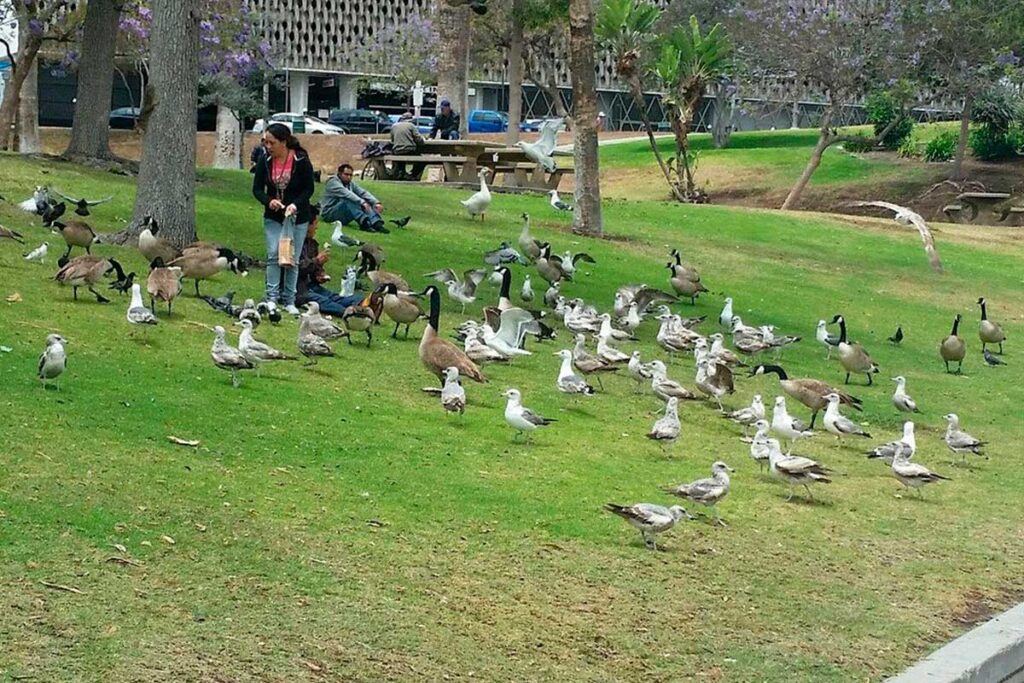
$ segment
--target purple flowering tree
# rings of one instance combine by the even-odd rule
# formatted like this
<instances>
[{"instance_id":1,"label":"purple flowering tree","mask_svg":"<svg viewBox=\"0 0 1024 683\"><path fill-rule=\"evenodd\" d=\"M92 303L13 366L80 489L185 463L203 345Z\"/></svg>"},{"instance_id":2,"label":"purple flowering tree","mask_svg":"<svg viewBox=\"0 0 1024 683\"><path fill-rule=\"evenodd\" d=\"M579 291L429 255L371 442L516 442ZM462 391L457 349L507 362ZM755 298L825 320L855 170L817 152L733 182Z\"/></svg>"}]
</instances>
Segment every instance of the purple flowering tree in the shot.
<instances>
[{"instance_id":1,"label":"purple flowering tree","mask_svg":"<svg viewBox=\"0 0 1024 683\"><path fill-rule=\"evenodd\" d=\"M411 105L411 88L417 79L431 85L436 82L438 63L438 46L439 36L433 18L413 11L404 23L383 27L375 32L371 40L357 48L355 60L366 72L390 78L407 91Z\"/></svg>"}]
</instances>

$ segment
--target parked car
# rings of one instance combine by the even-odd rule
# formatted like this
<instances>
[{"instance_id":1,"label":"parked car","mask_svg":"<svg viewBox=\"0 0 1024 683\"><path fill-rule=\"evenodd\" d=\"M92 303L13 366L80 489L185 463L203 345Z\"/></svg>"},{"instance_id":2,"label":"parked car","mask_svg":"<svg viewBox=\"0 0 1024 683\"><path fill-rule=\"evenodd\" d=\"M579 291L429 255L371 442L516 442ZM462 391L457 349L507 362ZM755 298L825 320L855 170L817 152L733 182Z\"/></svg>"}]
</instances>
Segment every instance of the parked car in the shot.
<instances>
[{"instance_id":1,"label":"parked car","mask_svg":"<svg viewBox=\"0 0 1024 683\"><path fill-rule=\"evenodd\" d=\"M413 122L416 126L419 133L426 135L430 133L433 127L433 117L425 116L418 117L413 117ZM388 118L392 124L399 122L400 115L388 115Z\"/></svg>"},{"instance_id":2,"label":"parked car","mask_svg":"<svg viewBox=\"0 0 1024 683\"><path fill-rule=\"evenodd\" d=\"M492 110L474 110L470 112L468 123L468 129L470 133L491 133L504 132L508 126L508 116L503 112Z\"/></svg>"},{"instance_id":3,"label":"parked car","mask_svg":"<svg viewBox=\"0 0 1024 683\"><path fill-rule=\"evenodd\" d=\"M520 132L539 132L540 128L540 124L546 119L540 118L523 120L519 125Z\"/></svg>"},{"instance_id":4,"label":"parked car","mask_svg":"<svg viewBox=\"0 0 1024 683\"><path fill-rule=\"evenodd\" d=\"M365 109L340 109L330 111L328 121L332 124L340 127L351 133L369 133L373 134L390 132L392 122L388 116L384 114Z\"/></svg>"},{"instance_id":5,"label":"parked car","mask_svg":"<svg viewBox=\"0 0 1024 683\"><path fill-rule=\"evenodd\" d=\"M139 118L141 110L135 107L123 107L112 110L109 115L109 127L117 129L134 129Z\"/></svg>"},{"instance_id":6,"label":"parked car","mask_svg":"<svg viewBox=\"0 0 1024 683\"><path fill-rule=\"evenodd\" d=\"M289 127L293 132L312 134L339 135L348 132L340 127L326 122L319 118L290 112L273 114L270 118L270 123L282 123ZM262 133L266 124L262 118L256 121L251 132ZM296 127L296 123L301 124Z\"/></svg>"}]
</instances>

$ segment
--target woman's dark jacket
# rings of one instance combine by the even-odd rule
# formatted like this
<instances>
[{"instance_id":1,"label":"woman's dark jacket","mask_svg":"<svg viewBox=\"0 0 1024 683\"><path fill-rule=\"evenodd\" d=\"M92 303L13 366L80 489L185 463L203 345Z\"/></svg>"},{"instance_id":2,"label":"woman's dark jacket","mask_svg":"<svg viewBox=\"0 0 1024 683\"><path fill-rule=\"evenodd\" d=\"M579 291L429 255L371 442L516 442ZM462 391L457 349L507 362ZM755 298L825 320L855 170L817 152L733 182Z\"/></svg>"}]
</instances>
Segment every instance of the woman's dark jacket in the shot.
<instances>
[{"instance_id":1,"label":"woman's dark jacket","mask_svg":"<svg viewBox=\"0 0 1024 683\"><path fill-rule=\"evenodd\" d=\"M269 208L269 202L276 197L286 207L291 204L295 204L297 211L295 218L296 224L308 223L312 217L310 202L315 189L313 168L309 157L302 152L296 152L290 180L281 197L278 190L271 178L271 168L272 158L267 154L261 162L256 164L253 186L253 195L265 208L264 217L283 223L285 217L283 209L274 211Z\"/></svg>"}]
</instances>

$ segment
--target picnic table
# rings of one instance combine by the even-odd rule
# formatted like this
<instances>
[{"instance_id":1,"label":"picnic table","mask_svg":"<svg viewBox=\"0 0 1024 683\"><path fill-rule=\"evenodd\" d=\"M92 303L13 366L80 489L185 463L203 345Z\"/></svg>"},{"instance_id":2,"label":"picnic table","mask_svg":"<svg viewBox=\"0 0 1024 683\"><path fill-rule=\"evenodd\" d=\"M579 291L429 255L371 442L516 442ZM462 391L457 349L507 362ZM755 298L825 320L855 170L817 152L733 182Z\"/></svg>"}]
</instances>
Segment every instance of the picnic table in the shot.
<instances>
[{"instance_id":1,"label":"picnic table","mask_svg":"<svg viewBox=\"0 0 1024 683\"><path fill-rule=\"evenodd\" d=\"M547 191L552 189L557 190L564 175L574 173L574 168L570 166L559 166L553 171L549 173L544 168L528 158L519 147L501 149L493 153L493 162L491 167L496 175L503 175L503 186L511 188L520 188ZM572 156L572 152L560 151L556 150L552 156L557 157Z\"/></svg>"},{"instance_id":2,"label":"picnic table","mask_svg":"<svg viewBox=\"0 0 1024 683\"><path fill-rule=\"evenodd\" d=\"M947 216L962 223L967 223L975 221L981 212L991 212L1001 216L1000 220L1005 220L1007 216L1012 210L1009 202L1011 195L1007 193L997 192L965 192L957 196L957 203L948 205L942 210Z\"/></svg>"}]
</instances>

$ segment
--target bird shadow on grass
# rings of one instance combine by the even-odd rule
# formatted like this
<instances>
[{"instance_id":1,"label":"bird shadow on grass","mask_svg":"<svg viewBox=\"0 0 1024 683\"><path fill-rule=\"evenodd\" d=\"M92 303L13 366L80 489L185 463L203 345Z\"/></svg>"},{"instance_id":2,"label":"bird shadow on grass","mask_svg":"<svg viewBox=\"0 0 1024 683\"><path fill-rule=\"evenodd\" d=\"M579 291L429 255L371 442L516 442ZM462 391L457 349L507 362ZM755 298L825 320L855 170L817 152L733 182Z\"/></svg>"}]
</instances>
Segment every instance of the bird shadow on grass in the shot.
<instances>
[{"instance_id":1,"label":"bird shadow on grass","mask_svg":"<svg viewBox=\"0 0 1024 683\"><path fill-rule=\"evenodd\" d=\"M805 495L796 494L788 501L789 493L780 493L775 496L784 502L793 505L801 505L811 507L815 507L830 508L834 507L834 503L830 501L819 498L809 498Z\"/></svg>"}]
</instances>

